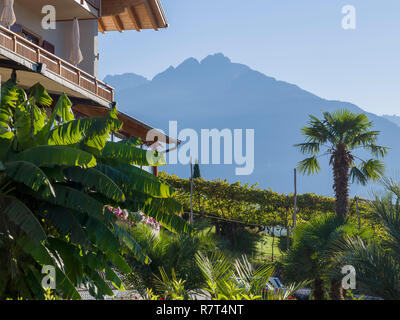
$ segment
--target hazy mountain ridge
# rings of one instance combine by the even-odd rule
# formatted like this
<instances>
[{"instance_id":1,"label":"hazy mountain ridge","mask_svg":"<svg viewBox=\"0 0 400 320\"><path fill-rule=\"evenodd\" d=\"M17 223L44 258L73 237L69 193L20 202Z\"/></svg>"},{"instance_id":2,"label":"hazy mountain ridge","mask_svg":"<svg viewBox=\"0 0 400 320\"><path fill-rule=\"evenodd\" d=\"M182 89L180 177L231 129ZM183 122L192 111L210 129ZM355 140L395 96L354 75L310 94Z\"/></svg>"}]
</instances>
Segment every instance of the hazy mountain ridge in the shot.
<instances>
[{"instance_id":1,"label":"hazy mountain ridge","mask_svg":"<svg viewBox=\"0 0 400 320\"><path fill-rule=\"evenodd\" d=\"M293 145L303 141L300 130L307 123L309 114L320 116L322 110L331 111L341 108L347 108L354 112L365 112L354 104L338 101L328 101L302 89L295 85L269 77L242 64L233 63L222 54L216 54L199 61L191 57L176 67L170 67L156 76L150 81L134 81L127 87L126 75L107 77L112 80L116 90L116 97L120 109L156 127L163 129L168 133L168 120L178 120L178 129L192 128L200 132L201 128L255 129L255 170L251 176L234 176L234 165L212 166L200 165L204 178L225 178L231 181L240 181L259 184L263 188L271 188L276 191L290 193L293 189L293 169L303 157ZM400 135L400 128L387 119L370 113L366 113L375 124L377 129L382 131L379 143L392 149L386 160L389 174L399 167L400 150L397 146ZM332 193L332 182L331 173L327 159L322 161L322 172L315 176L298 178L300 192ZM166 166L166 171L175 173L181 176L189 176L189 168L178 166ZM358 186L352 186L352 193L366 195L366 189Z\"/></svg>"},{"instance_id":2,"label":"hazy mountain ridge","mask_svg":"<svg viewBox=\"0 0 400 320\"><path fill-rule=\"evenodd\" d=\"M400 126L400 117L395 115L382 115L382 117L394 123L399 126Z\"/></svg>"}]
</instances>

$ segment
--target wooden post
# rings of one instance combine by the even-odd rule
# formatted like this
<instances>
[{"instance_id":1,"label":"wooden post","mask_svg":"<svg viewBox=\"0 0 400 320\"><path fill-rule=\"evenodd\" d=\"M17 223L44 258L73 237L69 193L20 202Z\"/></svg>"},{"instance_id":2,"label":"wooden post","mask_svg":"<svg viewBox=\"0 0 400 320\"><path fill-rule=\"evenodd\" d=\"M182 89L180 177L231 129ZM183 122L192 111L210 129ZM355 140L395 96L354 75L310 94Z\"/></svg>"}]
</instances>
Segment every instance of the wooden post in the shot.
<instances>
[{"instance_id":1,"label":"wooden post","mask_svg":"<svg viewBox=\"0 0 400 320\"><path fill-rule=\"evenodd\" d=\"M57 61L58 67L58 72L61 77L62 75L62 65L61 60L59 60Z\"/></svg>"},{"instance_id":2,"label":"wooden post","mask_svg":"<svg viewBox=\"0 0 400 320\"><path fill-rule=\"evenodd\" d=\"M190 224L194 225L193 224L193 172L192 159L190 159L190 173L191 171L190 180L190 214Z\"/></svg>"},{"instance_id":3,"label":"wooden post","mask_svg":"<svg viewBox=\"0 0 400 320\"><path fill-rule=\"evenodd\" d=\"M81 84L81 74L80 70L77 70L78 82L79 87Z\"/></svg>"},{"instance_id":4,"label":"wooden post","mask_svg":"<svg viewBox=\"0 0 400 320\"><path fill-rule=\"evenodd\" d=\"M159 173L158 170L158 166L151 167L153 168L153 175L157 177L158 177Z\"/></svg>"},{"instance_id":5,"label":"wooden post","mask_svg":"<svg viewBox=\"0 0 400 320\"><path fill-rule=\"evenodd\" d=\"M141 149L142 151L143 149L143 145L142 143L140 147ZM140 169L143 169L143 166L141 164Z\"/></svg>"},{"instance_id":6,"label":"wooden post","mask_svg":"<svg viewBox=\"0 0 400 320\"><path fill-rule=\"evenodd\" d=\"M356 209L358 221L358 228L360 231L361 227L361 223L360 219L359 208L358 198L356 195L355 199L356 203Z\"/></svg>"},{"instance_id":7,"label":"wooden post","mask_svg":"<svg viewBox=\"0 0 400 320\"><path fill-rule=\"evenodd\" d=\"M297 171L295 167L294 172L294 203L293 220L293 228L297 227L296 226L297 214Z\"/></svg>"},{"instance_id":8,"label":"wooden post","mask_svg":"<svg viewBox=\"0 0 400 320\"><path fill-rule=\"evenodd\" d=\"M41 61L41 52L39 48L37 48L37 62L40 63Z\"/></svg>"},{"instance_id":9,"label":"wooden post","mask_svg":"<svg viewBox=\"0 0 400 320\"><path fill-rule=\"evenodd\" d=\"M13 41L13 50L16 54L17 52L17 38L15 34L12 35Z\"/></svg>"}]
</instances>

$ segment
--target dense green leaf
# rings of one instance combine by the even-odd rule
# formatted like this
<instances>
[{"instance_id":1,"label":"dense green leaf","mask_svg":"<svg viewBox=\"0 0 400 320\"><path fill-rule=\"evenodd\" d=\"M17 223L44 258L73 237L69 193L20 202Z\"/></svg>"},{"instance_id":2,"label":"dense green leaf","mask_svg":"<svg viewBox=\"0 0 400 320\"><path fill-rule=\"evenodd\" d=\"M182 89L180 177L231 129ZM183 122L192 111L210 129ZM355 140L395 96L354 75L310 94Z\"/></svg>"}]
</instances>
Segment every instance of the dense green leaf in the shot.
<instances>
[{"instance_id":1,"label":"dense green leaf","mask_svg":"<svg viewBox=\"0 0 400 320\"><path fill-rule=\"evenodd\" d=\"M88 247L89 243L88 239L81 225L78 221L74 214L70 213L73 210L62 207L56 206L49 206L45 209L46 215L46 219L53 225L54 225L58 232L65 236L70 235L72 242L83 246L84 247Z\"/></svg>"},{"instance_id":2,"label":"dense green leaf","mask_svg":"<svg viewBox=\"0 0 400 320\"><path fill-rule=\"evenodd\" d=\"M53 101L49 94L48 94L46 90L40 83L36 83L35 85L30 88L27 92L28 96L28 98L33 98L35 103L36 103L40 105L48 107L51 106L51 105Z\"/></svg>"},{"instance_id":3,"label":"dense green leaf","mask_svg":"<svg viewBox=\"0 0 400 320\"><path fill-rule=\"evenodd\" d=\"M173 188L155 176L141 169L131 165L123 164L109 160L104 162L107 164L98 164L97 169L99 170L113 180L124 192L126 196L131 196L135 194L135 191L150 195L154 197L167 198L172 196L175 192Z\"/></svg>"},{"instance_id":4,"label":"dense green leaf","mask_svg":"<svg viewBox=\"0 0 400 320\"><path fill-rule=\"evenodd\" d=\"M13 157L13 161L14 160L26 161L31 162L40 167L44 167L48 166L50 167L58 165L73 166L77 166L87 168L96 166L96 160L93 155L81 150L69 147L63 146L38 146L29 149L18 154Z\"/></svg>"},{"instance_id":5,"label":"dense green leaf","mask_svg":"<svg viewBox=\"0 0 400 320\"><path fill-rule=\"evenodd\" d=\"M84 169L77 167L71 167L64 170L65 176L70 180L81 184L101 193L107 197L117 202L121 202L125 201L125 195L116 183L111 179L96 168L92 168Z\"/></svg>"},{"instance_id":6,"label":"dense green leaf","mask_svg":"<svg viewBox=\"0 0 400 320\"><path fill-rule=\"evenodd\" d=\"M73 299L80 300L81 298L71 281L60 269L45 247L41 244L33 241L27 237L22 237L17 240L19 245L24 251L30 255L41 265L50 265L55 267L56 273L56 278L57 290L62 291L65 296Z\"/></svg>"},{"instance_id":7,"label":"dense green leaf","mask_svg":"<svg viewBox=\"0 0 400 320\"><path fill-rule=\"evenodd\" d=\"M14 161L12 162L8 162L4 164L6 169L5 174L11 178L16 181L24 184L33 190L38 191L40 187L44 185L48 187L54 196L55 196L53 188L49 180L43 171L38 167L31 162L21 161Z\"/></svg>"},{"instance_id":8,"label":"dense green leaf","mask_svg":"<svg viewBox=\"0 0 400 320\"><path fill-rule=\"evenodd\" d=\"M147 255L145 254L140 246L132 237L129 232L125 229L123 225L119 224L114 224L114 234L118 237L120 241L124 243L133 254L135 258L139 261L144 263L145 264L149 264L151 261Z\"/></svg>"},{"instance_id":9,"label":"dense green leaf","mask_svg":"<svg viewBox=\"0 0 400 320\"><path fill-rule=\"evenodd\" d=\"M132 145L127 143L126 144L117 142L107 142L104 148L100 152L98 156L105 159L113 159L125 163L133 165L148 166L159 166L166 165L164 154L160 152L156 152L149 150L143 150Z\"/></svg>"},{"instance_id":10,"label":"dense green leaf","mask_svg":"<svg viewBox=\"0 0 400 320\"><path fill-rule=\"evenodd\" d=\"M41 241L46 239L46 234L43 229L39 222L35 216L32 212L23 202L16 198L11 196L7 196L0 194L1 211L16 225L19 227L28 235L33 239L37 241Z\"/></svg>"}]
</instances>

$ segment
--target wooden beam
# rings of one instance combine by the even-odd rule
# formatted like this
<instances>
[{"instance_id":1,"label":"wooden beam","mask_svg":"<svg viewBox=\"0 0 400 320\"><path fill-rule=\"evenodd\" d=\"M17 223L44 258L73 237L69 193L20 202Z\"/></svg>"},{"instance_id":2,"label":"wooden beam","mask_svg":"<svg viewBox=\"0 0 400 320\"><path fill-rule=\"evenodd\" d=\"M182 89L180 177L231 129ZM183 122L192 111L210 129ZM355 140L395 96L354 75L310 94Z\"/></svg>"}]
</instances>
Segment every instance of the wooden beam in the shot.
<instances>
[{"instance_id":1,"label":"wooden beam","mask_svg":"<svg viewBox=\"0 0 400 320\"><path fill-rule=\"evenodd\" d=\"M98 21L98 28L100 32L104 34L105 32L105 28L102 20L101 17Z\"/></svg>"},{"instance_id":2,"label":"wooden beam","mask_svg":"<svg viewBox=\"0 0 400 320\"><path fill-rule=\"evenodd\" d=\"M119 16L120 15L113 15L112 18L113 21L115 26L116 27L118 31L122 33L124 29L122 22Z\"/></svg>"},{"instance_id":3,"label":"wooden beam","mask_svg":"<svg viewBox=\"0 0 400 320\"><path fill-rule=\"evenodd\" d=\"M149 0L144 0L144 4L150 20L153 28L154 30L158 31L157 23L155 15L153 10L149 3Z\"/></svg>"},{"instance_id":4,"label":"wooden beam","mask_svg":"<svg viewBox=\"0 0 400 320\"><path fill-rule=\"evenodd\" d=\"M134 6L130 6L132 7L127 7L127 12L132 22L135 26L136 31L141 32L141 28L140 21L137 15L136 10Z\"/></svg>"}]
</instances>

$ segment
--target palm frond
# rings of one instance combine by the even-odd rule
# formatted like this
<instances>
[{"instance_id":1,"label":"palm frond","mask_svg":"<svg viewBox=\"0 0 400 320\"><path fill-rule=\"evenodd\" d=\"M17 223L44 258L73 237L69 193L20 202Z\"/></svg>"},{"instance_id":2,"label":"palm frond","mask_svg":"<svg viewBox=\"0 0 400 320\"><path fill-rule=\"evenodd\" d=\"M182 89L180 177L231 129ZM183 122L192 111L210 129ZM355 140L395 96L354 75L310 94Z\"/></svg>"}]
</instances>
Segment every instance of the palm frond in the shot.
<instances>
[{"instance_id":1,"label":"palm frond","mask_svg":"<svg viewBox=\"0 0 400 320\"><path fill-rule=\"evenodd\" d=\"M314 157L307 158L299 162L298 167L299 171L302 173L307 173L305 174L310 175L316 173L317 173L320 171L320 167L316 156L312 156Z\"/></svg>"},{"instance_id":2,"label":"palm frond","mask_svg":"<svg viewBox=\"0 0 400 320\"><path fill-rule=\"evenodd\" d=\"M304 143L296 144L295 147L299 147L301 152L304 154L318 154L320 150L320 143L316 142L306 142Z\"/></svg>"}]
</instances>

